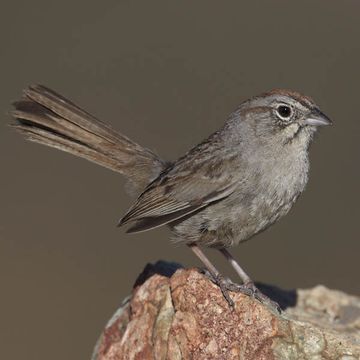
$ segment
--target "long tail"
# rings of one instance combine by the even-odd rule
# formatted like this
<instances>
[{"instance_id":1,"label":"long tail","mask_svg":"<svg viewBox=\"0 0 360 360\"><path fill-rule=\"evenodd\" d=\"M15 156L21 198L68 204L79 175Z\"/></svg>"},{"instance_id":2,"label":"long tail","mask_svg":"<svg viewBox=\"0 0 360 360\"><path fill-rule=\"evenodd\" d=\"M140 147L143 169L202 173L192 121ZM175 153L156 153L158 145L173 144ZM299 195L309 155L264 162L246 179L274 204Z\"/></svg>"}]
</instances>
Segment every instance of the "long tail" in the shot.
<instances>
[{"instance_id":1,"label":"long tail","mask_svg":"<svg viewBox=\"0 0 360 360\"><path fill-rule=\"evenodd\" d=\"M24 95L22 99L14 103L15 110L12 111L12 115L17 121L12 126L25 135L26 139L65 151L101 165L126 176L137 189L142 189L165 168L166 163L151 151L137 144L97 119L57 93L41 85L34 85L24 90Z\"/></svg>"}]
</instances>

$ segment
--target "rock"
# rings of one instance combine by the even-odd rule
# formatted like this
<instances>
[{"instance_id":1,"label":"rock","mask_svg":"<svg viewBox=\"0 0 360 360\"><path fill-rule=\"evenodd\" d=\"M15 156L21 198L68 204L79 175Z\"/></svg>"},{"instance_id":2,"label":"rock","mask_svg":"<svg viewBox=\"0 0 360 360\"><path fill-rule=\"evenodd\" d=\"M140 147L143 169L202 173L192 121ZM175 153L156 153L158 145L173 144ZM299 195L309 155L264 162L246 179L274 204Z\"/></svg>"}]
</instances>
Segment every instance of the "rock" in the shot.
<instances>
[{"instance_id":1,"label":"rock","mask_svg":"<svg viewBox=\"0 0 360 360\"><path fill-rule=\"evenodd\" d=\"M233 309L229 307L218 287L196 269L182 269L179 265L160 262L147 266L136 282L131 298L126 299L106 326L98 342L92 360L140 360L221 359L225 360L300 359L318 360L323 359L355 360L360 358L360 299L338 291L330 290L323 286L318 286L310 290L284 291L274 287L259 284L260 289L280 304L284 310L281 315L252 298L240 293L230 293L235 305Z\"/></svg>"}]
</instances>

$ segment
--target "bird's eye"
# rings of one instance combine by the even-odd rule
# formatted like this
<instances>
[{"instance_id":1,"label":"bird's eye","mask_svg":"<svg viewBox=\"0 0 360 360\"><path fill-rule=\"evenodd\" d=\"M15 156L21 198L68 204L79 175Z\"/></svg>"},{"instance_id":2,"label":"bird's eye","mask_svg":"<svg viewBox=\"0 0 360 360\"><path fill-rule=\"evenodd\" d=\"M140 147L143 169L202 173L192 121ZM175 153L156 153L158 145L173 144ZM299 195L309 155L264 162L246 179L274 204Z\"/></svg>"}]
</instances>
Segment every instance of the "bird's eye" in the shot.
<instances>
[{"instance_id":1,"label":"bird's eye","mask_svg":"<svg viewBox=\"0 0 360 360\"><path fill-rule=\"evenodd\" d=\"M290 106L284 105L279 105L277 108L277 112L280 118L283 119L288 120L292 115L292 108Z\"/></svg>"}]
</instances>

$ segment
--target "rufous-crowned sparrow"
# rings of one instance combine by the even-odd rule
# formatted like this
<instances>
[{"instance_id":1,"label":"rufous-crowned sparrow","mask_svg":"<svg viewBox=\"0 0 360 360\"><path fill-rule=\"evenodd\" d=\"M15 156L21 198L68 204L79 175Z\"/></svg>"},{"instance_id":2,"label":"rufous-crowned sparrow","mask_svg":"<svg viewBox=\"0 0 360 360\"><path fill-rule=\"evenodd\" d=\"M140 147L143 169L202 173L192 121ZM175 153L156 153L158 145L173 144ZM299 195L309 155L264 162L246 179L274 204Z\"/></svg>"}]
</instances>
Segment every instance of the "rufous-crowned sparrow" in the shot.
<instances>
[{"instance_id":1,"label":"rufous-crowned sparrow","mask_svg":"<svg viewBox=\"0 0 360 360\"><path fill-rule=\"evenodd\" d=\"M30 140L60 149L87 159L125 175L129 181L141 193L118 225L133 224L126 232L140 232L167 224L171 228L174 241L188 245L202 261L230 304L232 304L228 289L237 289L254 294L260 299L266 301L266 297L257 290L249 277L229 253L227 249L261 232L286 214L303 191L308 180L309 162L308 154L309 146L318 126L331 124L329 118L321 112L311 98L289 90L273 90L245 101L232 113L221 128L174 162L166 162L151 151L137 144L111 128L55 92L43 86L35 85L25 89L23 98L14 104L15 108L12 114L18 121L13 125ZM224 279L198 246L207 246L219 249L228 260L242 279L243 284L238 286Z\"/></svg>"}]
</instances>

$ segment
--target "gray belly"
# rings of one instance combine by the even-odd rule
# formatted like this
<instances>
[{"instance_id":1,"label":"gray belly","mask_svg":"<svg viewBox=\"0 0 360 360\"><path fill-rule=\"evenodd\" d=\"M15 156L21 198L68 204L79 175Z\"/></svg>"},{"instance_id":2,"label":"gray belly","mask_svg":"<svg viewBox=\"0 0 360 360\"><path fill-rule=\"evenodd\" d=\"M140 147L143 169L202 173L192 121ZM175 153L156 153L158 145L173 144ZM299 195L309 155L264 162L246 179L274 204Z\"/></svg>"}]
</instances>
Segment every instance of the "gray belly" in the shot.
<instances>
[{"instance_id":1,"label":"gray belly","mask_svg":"<svg viewBox=\"0 0 360 360\"><path fill-rule=\"evenodd\" d=\"M302 158L299 154L294 159L284 158L274 159L274 163L270 162L263 162L260 172L249 174L248 179L239 179L239 184L237 189L227 197L215 203L170 225L176 242L195 243L206 246L215 247L230 247L248 239L267 228L283 216L287 214L298 197L304 191L308 178L308 161L306 153Z\"/></svg>"},{"instance_id":2,"label":"gray belly","mask_svg":"<svg viewBox=\"0 0 360 360\"><path fill-rule=\"evenodd\" d=\"M226 247L230 247L247 240L256 234L264 230L283 216L287 214L296 200L300 192L293 194L285 194L269 196L269 194L261 196L257 195L253 196L235 196L225 199L183 219L172 225L175 242L196 243L200 245L219 248Z\"/></svg>"}]
</instances>

